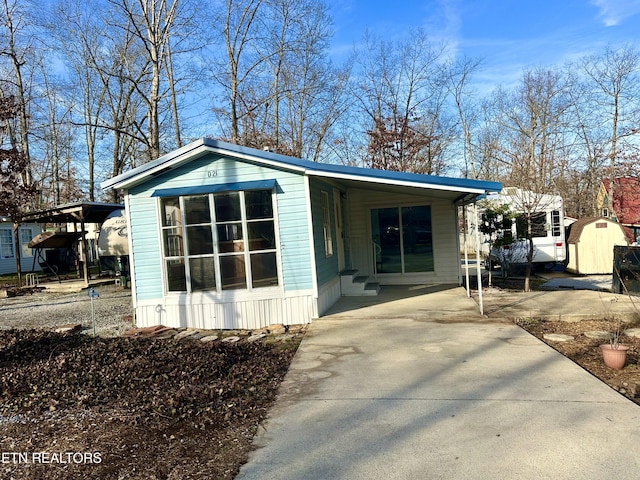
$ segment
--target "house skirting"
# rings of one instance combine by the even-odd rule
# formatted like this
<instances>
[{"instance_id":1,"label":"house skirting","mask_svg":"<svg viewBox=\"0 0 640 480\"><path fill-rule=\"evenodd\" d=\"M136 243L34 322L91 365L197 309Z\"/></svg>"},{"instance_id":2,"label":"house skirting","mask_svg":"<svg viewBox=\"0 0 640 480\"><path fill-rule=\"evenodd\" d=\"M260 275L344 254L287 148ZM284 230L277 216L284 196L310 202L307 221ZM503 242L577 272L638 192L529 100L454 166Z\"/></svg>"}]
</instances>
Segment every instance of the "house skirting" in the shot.
<instances>
[{"instance_id":1,"label":"house skirting","mask_svg":"<svg viewBox=\"0 0 640 480\"><path fill-rule=\"evenodd\" d=\"M341 296L340 276L326 283L319 288L318 309L319 316L320 315L324 314Z\"/></svg>"},{"instance_id":2,"label":"house skirting","mask_svg":"<svg viewBox=\"0 0 640 480\"><path fill-rule=\"evenodd\" d=\"M231 300L212 300L205 295L179 295L167 297L162 299L137 301L135 310L137 327L147 327L161 324L173 328L232 329L254 330L274 324L306 324L318 316L317 304L311 291L300 291L274 297L252 298L248 297Z\"/></svg>"}]
</instances>

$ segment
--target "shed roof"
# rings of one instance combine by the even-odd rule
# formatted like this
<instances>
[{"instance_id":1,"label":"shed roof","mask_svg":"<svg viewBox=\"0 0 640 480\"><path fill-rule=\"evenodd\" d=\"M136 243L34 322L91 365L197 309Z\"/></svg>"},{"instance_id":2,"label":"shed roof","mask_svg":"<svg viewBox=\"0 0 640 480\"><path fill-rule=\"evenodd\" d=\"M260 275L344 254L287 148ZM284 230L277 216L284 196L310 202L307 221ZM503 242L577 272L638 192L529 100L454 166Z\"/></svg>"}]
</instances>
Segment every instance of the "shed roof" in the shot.
<instances>
[{"instance_id":1,"label":"shed roof","mask_svg":"<svg viewBox=\"0 0 640 480\"><path fill-rule=\"evenodd\" d=\"M460 200L473 198L477 195L501 191L502 185L498 182L409 173L313 162L311 161L241 146L207 138L202 138L155 160L105 181L100 186L105 189L114 188L129 188L180 166L187 162L209 153L218 153L263 165L295 172L304 175L375 184L411 187L459 193Z\"/></svg>"},{"instance_id":2,"label":"shed roof","mask_svg":"<svg viewBox=\"0 0 640 480\"><path fill-rule=\"evenodd\" d=\"M578 243L585 228L594 223L602 223L602 222L610 224L614 228L619 228L625 237L628 237L628 231L620 224L606 217L587 217L580 219L571 224L569 236L567 238L567 244L574 244Z\"/></svg>"}]
</instances>

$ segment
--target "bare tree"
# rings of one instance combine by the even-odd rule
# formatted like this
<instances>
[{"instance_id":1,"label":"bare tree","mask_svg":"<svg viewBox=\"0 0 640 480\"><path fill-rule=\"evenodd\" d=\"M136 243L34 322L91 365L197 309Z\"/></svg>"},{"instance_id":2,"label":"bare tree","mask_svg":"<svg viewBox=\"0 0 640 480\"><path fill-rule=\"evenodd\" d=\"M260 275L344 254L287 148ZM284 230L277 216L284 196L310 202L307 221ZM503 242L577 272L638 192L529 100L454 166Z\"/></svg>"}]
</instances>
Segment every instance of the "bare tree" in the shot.
<instances>
[{"instance_id":1,"label":"bare tree","mask_svg":"<svg viewBox=\"0 0 640 480\"><path fill-rule=\"evenodd\" d=\"M27 88L23 76L23 68L26 62L25 57L30 47L30 41L29 37L19 44L21 34L28 28L29 22L25 4L12 0L2 0L2 12L0 24L1 31L0 36L0 45L4 45L0 50L0 55L9 58L13 72L12 89L15 93L17 128L9 130L9 137L14 147L19 146L21 154L27 163L21 171L24 184L30 185L33 180L30 152L28 101Z\"/></svg>"},{"instance_id":2,"label":"bare tree","mask_svg":"<svg viewBox=\"0 0 640 480\"><path fill-rule=\"evenodd\" d=\"M264 59L255 55L257 38L256 19L263 6L263 0L226 0L222 9L213 24L222 36L226 56L225 61L216 64L216 69L211 72L213 77L223 89L224 106L216 110L219 115L225 117L229 130L228 135L231 143L240 143L241 130L240 125L243 118L261 105L263 101L252 99L244 99L241 92L256 70L263 65Z\"/></svg>"},{"instance_id":3,"label":"bare tree","mask_svg":"<svg viewBox=\"0 0 640 480\"><path fill-rule=\"evenodd\" d=\"M367 34L357 55L356 64L358 70L355 76L353 91L363 116L370 142L367 152L369 165L380 168L428 173L440 173L444 167L444 154L451 140L452 126L445 113L447 91L442 61L443 47L433 45L421 30L413 30L407 40L394 44L380 40Z\"/></svg>"},{"instance_id":4,"label":"bare tree","mask_svg":"<svg viewBox=\"0 0 640 480\"><path fill-rule=\"evenodd\" d=\"M592 93L588 98L596 104L599 115L604 118L608 129L607 139L608 151L609 198L613 200L617 161L621 151L621 142L625 142L631 136L637 136L640 123L640 93L637 88L640 70L640 54L634 47L627 46L617 51L608 46L602 54L589 56L582 60L580 64L583 71L592 84Z\"/></svg>"},{"instance_id":5,"label":"bare tree","mask_svg":"<svg viewBox=\"0 0 640 480\"><path fill-rule=\"evenodd\" d=\"M471 78L473 74L480 66L480 60L467 58L463 58L449 65L447 82L449 92L453 100L460 124L461 134L462 132L465 164L464 173L465 177L478 178L479 170L476 166L475 146L473 140L473 131L479 116L477 107L474 102L470 88Z\"/></svg>"},{"instance_id":6,"label":"bare tree","mask_svg":"<svg viewBox=\"0 0 640 480\"><path fill-rule=\"evenodd\" d=\"M500 114L498 120L500 128L508 134L502 146L504 161L509 164L509 172L504 181L510 186L518 188L519 194L513 196L514 209L523 213L526 224L525 228L525 236L528 242L527 262L525 278L525 290L529 291L534 251L534 217L538 211L544 210L555 189L558 169L558 163L564 136L566 114L569 109L570 103L566 92L567 86L566 79L560 72L538 68L525 71L518 89L510 95L499 89L495 95Z\"/></svg>"}]
</instances>

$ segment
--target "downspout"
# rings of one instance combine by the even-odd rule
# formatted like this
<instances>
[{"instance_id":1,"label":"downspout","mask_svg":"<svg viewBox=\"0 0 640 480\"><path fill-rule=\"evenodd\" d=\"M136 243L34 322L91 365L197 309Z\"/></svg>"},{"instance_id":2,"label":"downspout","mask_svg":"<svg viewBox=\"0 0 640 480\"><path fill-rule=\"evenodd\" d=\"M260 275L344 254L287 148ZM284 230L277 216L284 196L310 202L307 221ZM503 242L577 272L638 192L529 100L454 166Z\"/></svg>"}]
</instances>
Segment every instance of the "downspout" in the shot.
<instances>
[{"instance_id":1,"label":"downspout","mask_svg":"<svg viewBox=\"0 0 640 480\"><path fill-rule=\"evenodd\" d=\"M476 200L474 198L475 224L476 246L476 263L477 275L478 295L478 299L479 307L481 315L484 315L483 297L482 284L482 274L480 264L480 255L481 257L480 246L479 218Z\"/></svg>"}]
</instances>

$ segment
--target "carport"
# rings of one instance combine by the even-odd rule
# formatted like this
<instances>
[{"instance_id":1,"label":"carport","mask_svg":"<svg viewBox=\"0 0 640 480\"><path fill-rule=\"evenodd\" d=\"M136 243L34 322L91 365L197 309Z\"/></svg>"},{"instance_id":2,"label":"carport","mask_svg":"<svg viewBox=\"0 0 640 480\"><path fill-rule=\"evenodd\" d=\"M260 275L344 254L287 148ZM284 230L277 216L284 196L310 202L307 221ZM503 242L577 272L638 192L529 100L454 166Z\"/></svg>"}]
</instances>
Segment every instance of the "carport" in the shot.
<instances>
[{"instance_id":1,"label":"carport","mask_svg":"<svg viewBox=\"0 0 640 480\"><path fill-rule=\"evenodd\" d=\"M74 223L74 229L79 235L81 248L85 255L87 250L86 235L86 224L91 223L101 224L112 211L123 208L122 204L98 202L75 202L57 206L49 209L30 212L22 215L17 224L26 223L57 224L56 225ZM84 261L82 264L82 272L77 272L84 280L85 286L89 286L89 279L88 262ZM21 284L20 272L18 272L19 278L18 280Z\"/></svg>"}]
</instances>

